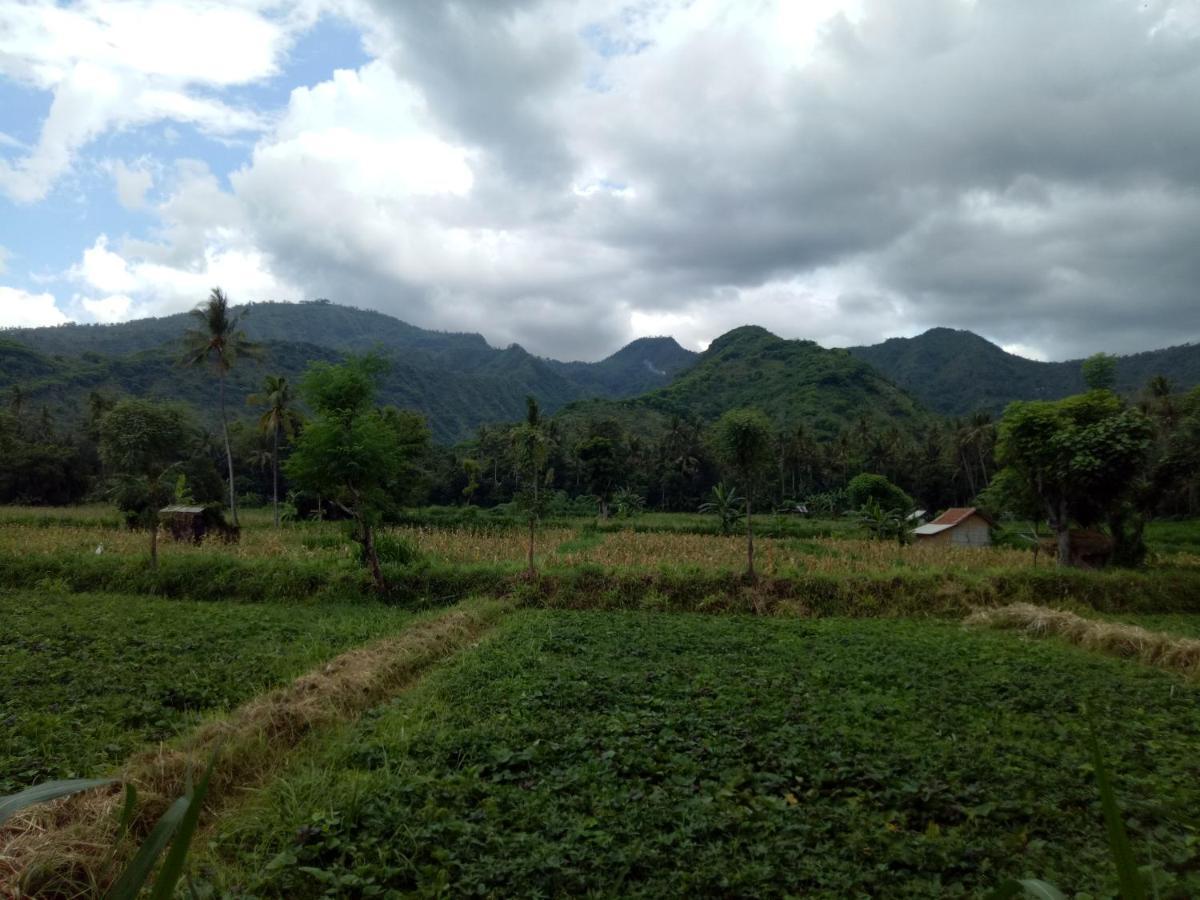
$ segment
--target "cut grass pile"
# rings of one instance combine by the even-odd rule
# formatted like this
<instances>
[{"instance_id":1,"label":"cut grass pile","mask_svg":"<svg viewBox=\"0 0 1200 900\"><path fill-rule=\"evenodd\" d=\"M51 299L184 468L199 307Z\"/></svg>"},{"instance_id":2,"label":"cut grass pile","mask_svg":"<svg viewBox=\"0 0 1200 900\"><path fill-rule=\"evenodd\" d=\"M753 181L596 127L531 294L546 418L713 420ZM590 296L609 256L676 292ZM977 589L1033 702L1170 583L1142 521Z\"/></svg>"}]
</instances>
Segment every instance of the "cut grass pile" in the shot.
<instances>
[{"instance_id":1,"label":"cut grass pile","mask_svg":"<svg viewBox=\"0 0 1200 900\"><path fill-rule=\"evenodd\" d=\"M120 595L72 595L0 590L0 796L48 779L94 776L144 743L164 740L196 723L201 712L226 708L291 678L346 648L400 629L411 616L403 611L375 604L303 606L266 604L251 606L218 602L202 604Z\"/></svg>"},{"instance_id":2,"label":"cut grass pile","mask_svg":"<svg viewBox=\"0 0 1200 900\"><path fill-rule=\"evenodd\" d=\"M209 812L233 795L258 787L309 734L351 719L395 693L433 663L474 641L508 610L502 602L472 602L412 624L400 633L347 651L292 682L253 698L227 715L210 718L196 730L167 745L135 755L118 773L119 782L135 786L141 799L135 820L144 834L175 798L187 793L192 775L218 756L204 804ZM0 829L0 894L19 883L21 893L57 896L95 893L105 887L106 877L116 870L108 848L116 844L120 786L73 796L52 806L32 808Z\"/></svg>"},{"instance_id":3,"label":"cut grass pile","mask_svg":"<svg viewBox=\"0 0 1200 900\"><path fill-rule=\"evenodd\" d=\"M1067 891L1108 897L1116 884L1079 708L1093 708L1139 860L1154 860L1161 897L1200 895L1200 788L1195 751L1200 739L1200 692L1173 676L1053 642L1024 642L1008 634L927 621L808 621L640 614L525 611L509 619L487 642L436 670L401 700L373 712L292 766L256 800L218 824L209 888L238 896L284 897L415 895L565 896L965 896L983 893L1009 877L1046 877Z\"/></svg>"},{"instance_id":4,"label":"cut grass pile","mask_svg":"<svg viewBox=\"0 0 1200 900\"><path fill-rule=\"evenodd\" d=\"M993 609L979 611L968 617L965 624L1018 631L1036 637L1056 636L1087 649L1137 661L1194 678L1200 675L1200 639L1184 637L1161 631L1154 631L1132 624L1086 618L1069 611L1053 609L1026 603L1019 603Z\"/></svg>"}]
</instances>

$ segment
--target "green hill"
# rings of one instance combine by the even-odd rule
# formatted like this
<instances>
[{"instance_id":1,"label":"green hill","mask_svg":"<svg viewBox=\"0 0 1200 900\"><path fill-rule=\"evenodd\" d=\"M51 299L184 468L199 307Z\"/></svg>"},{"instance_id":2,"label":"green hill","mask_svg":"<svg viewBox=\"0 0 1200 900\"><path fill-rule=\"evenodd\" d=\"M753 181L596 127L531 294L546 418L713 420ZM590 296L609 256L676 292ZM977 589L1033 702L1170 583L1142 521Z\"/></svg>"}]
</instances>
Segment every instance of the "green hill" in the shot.
<instances>
[{"instance_id":1,"label":"green hill","mask_svg":"<svg viewBox=\"0 0 1200 900\"><path fill-rule=\"evenodd\" d=\"M659 431L671 417L712 421L731 408L750 406L763 410L781 429L802 426L817 437L829 437L864 418L911 433L930 418L920 404L869 366L843 350L824 349L812 341L784 340L758 326L743 326L715 339L696 363L667 386L630 399L580 402L569 405L559 416L566 422L596 418L615 418L632 431L647 436Z\"/></svg>"},{"instance_id":2,"label":"green hill","mask_svg":"<svg viewBox=\"0 0 1200 900\"><path fill-rule=\"evenodd\" d=\"M1017 356L970 332L937 327L913 338L892 338L878 345L848 348L850 354L871 365L934 411L947 415L965 415L980 409L997 413L1013 400L1056 399L1082 391L1081 360L1042 362ZM1180 390L1200 384L1200 345L1181 345L1117 358L1117 389L1128 395L1137 394L1151 377L1164 374Z\"/></svg>"},{"instance_id":3,"label":"green hill","mask_svg":"<svg viewBox=\"0 0 1200 900\"><path fill-rule=\"evenodd\" d=\"M504 349L492 348L481 335L428 331L380 313L320 301L300 304L252 304L243 322L250 338L263 344L263 359L242 361L234 370L230 383L230 408L239 408L269 372L298 379L311 361L334 361L351 352L380 351L393 365L384 382L381 400L425 413L436 440L449 444L469 437L480 424L515 420L524 415L526 394L536 395L549 412L579 398L628 396L665 384L696 357L669 338L642 339L597 363L561 362L534 357L516 344ZM217 408L216 384L206 373L178 367L179 341L190 320L186 314L113 325L67 325L49 328L8 330L0 341L0 391L19 385L29 407L44 405L63 417L77 416L90 392L98 390L185 401L206 412Z\"/></svg>"}]
</instances>

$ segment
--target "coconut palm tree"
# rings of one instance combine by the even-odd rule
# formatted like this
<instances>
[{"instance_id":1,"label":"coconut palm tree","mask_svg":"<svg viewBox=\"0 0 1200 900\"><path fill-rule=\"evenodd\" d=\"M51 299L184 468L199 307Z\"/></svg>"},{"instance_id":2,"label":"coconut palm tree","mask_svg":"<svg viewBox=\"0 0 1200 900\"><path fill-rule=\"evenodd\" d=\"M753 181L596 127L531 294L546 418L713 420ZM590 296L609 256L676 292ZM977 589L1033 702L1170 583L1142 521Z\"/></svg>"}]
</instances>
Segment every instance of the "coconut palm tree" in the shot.
<instances>
[{"instance_id":1,"label":"coconut palm tree","mask_svg":"<svg viewBox=\"0 0 1200 900\"><path fill-rule=\"evenodd\" d=\"M274 526L280 528L279 483L279 450L281 437L293 438L300 423L300 416L294 407L296 399L295 394L286 377L268 374L264 382L263 392L248 398L247 403L266 408L259 419L259 430L265 435L269 435L272 441L271 457L273 492Z\"/></svg>"},{"instance_id":2,"label":"coconut palm tree","mask_svg":"<svg viewBox=\"0 0 1200 900\"><path fill-rule=\"evenodd\" d=\"M249 341L240 327L242 315L231 314L228 298L219 287L213 288L208 299L197 306L191 314L198 324L184 334L185 355L182 363L192 366L210 363L218 376L222 428L227 460L232 523L236 527L238 523L233 458L229 434L226 406L226 378L239 357L252 357L257 355L258 347Z\"/></svg>"}]
</instances>

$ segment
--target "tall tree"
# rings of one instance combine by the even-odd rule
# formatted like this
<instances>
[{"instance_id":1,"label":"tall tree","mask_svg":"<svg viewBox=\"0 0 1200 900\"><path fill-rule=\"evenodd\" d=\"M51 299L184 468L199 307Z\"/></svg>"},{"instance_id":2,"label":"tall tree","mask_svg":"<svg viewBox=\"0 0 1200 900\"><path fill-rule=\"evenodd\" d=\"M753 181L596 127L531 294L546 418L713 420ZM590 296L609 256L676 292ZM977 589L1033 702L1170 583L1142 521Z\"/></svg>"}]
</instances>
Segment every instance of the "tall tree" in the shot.
<instances>
[{"instance_id":1,"label":"tall tree","mask_svg":"<svg viewBox=\"0 0 1200 900\"><path fill-rule=\"evenodd\" d=\"M1129 408L1111 391L1099 390L1057 401L1018 401L1009 405L1000 424L997 446L997 461L1005 467L999 489L1015 507L1028 508L1031 500L1039 503L1057 537L1059 566L1072 564L1070 529L1073 522L1086 527L1108 519L1127 496L1144 463L1152 431L1150 423L1141 412Z\"/></svg>"},{"instance_id":2,"label":"tall tree","mask_svg":"<svg viewBox=\"0 0 1200 900\"><path fill-rule=\"evenodd\" d=\"M755 578L752 512L752 497L761 475L773 462L773 442L771 421L760 411L753 409L735 409L725 413L714 426L713 443L718 457L726 466L734 471L746 486L745 501L747 549L747 577Z\"/></svg>"},{"instance_id":3,"label":"tall tree","mask_svg":"<svg viewBox=\"0 0 1200 900\"><path fill-rule=\"evenodd\" d=\"M209 298L197 306L191 314L198 324L184 333L185 354L184 364L191 365L211 364L219 380L220 410L228 473L230 510L234 527L238 525L233 456L230 440L226 404L226 382L228 374L239 358L257 356L257 345L250 342L240 327L242 316L231 312L228 298L219 287L212 289Z\"/></svg>"},{"instance_id":4,"label":"tall tree","mask_svg":"<svg viewBox=\"0 0 1200 900\"><path fill-rule=\"evenodd\" d=\"M249 403L265 408L259 419L259 427L262 433L268 435L272 442L271 463L272 467L274 526L280 528L279 487L279 457L281 437L293 438L301 418L295 407L296 398L288 381L284 376L268 375L264 382L263 393L248 398Z\"/></svg>"},{"instance_id":5,"label":"tall tree","mask_svg":"<svg viewBox=\"0 0 1200 900\"><path fill-rule=\"evenodd\" d=\"M1084 381L1089 390L1112 390L1115 386L1116 381L1117 357L1103 352L1098 352L1089 357L1082 363L1081 370Z\"/></svg>"},{"instance_id":6,"label":"tall tree","mask_svg":"<svg viewBox=\"0 0 1200 900\"><path fill-rule=\"evenodd\" d=\"M352 358L337 366L320 362L310 367L301 384L301 392L317 415L299 436L283 469L296 486L328 499L348 515L354 524L353 539L360 545L363 563L368 567L378 592L387 589L377 551L376 531L387 510L393 505L414 452L428 442L428 432L419 416L401 414L375 405L376 385L387 365L374 356Z\"/></svg>"},{"instance_id":7,"label":"tall tree","mask_svg":"<svg viewBox=\"0 0 1200 900\"><path fill-rule=\"evenodd\" d=\"M184 412L177 407L138 399L126 399L117 403L101 422L99 452L110 477L111 488L118 506L134 521L149 529L151 537L151 565L157 567L157 541L160 509L172 500L175 471L187 457L194 435Z\"/></svg>"},{"instance_id":8,"label":"tall tree","mask_svg":"<svg viewBox=\"0 0 1200 900\"><path fill-rule=\"evenodd\" d=\"M526 421L513 429L511 436L514 462L520 475L524 477L524 484L518 496L518 503L526 512L528 523L527 573L532 577L536 572L534 558L536 526L544 514L545 500L541 485L552 446L550 437L541 418L540 409L535 398L528 395Z\"/></svg>"}]
</instances>

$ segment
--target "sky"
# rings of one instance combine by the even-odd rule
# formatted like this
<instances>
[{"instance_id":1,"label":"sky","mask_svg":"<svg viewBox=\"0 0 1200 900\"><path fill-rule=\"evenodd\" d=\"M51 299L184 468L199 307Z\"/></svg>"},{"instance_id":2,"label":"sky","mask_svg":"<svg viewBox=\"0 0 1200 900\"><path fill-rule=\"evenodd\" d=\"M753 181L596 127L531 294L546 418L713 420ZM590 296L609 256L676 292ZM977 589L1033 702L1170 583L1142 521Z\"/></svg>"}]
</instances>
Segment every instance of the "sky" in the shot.
<instances>
[{"instance_id":1,"label":"sky","mask_svg":"<svg viewBox=\"0 0 1200 900\"><path fill-rule=\"evenodd\" d=\"M600 359L637 336L669 334L696 350L732 327L750 323L833 347L869 343L941 326L970 329L1024 356L1049 359L1132 352L1200 340L1200 0L648 0L644 2L497 0L398 3L391 0L8 0L0 5L0 327L123 320L188 310L219 285L237 302L323 298L385 312L422 327L481 333L490 341L561 359Z\"/></svg>"}]
</instances>

